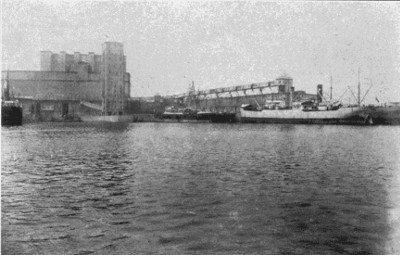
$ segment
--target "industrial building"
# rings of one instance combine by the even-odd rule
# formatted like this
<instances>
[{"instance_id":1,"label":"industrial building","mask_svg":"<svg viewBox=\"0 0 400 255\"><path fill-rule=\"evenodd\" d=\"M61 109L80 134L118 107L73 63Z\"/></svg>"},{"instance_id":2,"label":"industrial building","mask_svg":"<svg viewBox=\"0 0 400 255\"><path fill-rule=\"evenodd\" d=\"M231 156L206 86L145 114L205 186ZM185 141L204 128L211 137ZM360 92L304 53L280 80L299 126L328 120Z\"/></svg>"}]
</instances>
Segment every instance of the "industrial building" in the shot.
<instances>
[{"instance_id":1,"label":"industrial building","mask_svg":"<svg viewBox=\"0 0 400 255\"><path fill-rule=\"evenodd\" d=\"M77 52L70 54L65 52L55 53L48 51L42 51L40 59L40 71L24 71L2 70L2 89L8 81L11 96L19 101L23 107L24 121L35 120L61 120L70 117L85 115L121 115L125 113L126 108L130 94L130 74L126 72L126 57L123 51L123 44L115 42L105 42L102 46L102 55L97 55L92 52L85 54Z\"/></svg>"},{"instance_id":2,"label":"industrial building","mask_svg":"<svg viewBox=\"0 0 400 255\"><path fill-rule=\"evenodd\" d=\"M164 98L164 102L169 102L172 100L179 102L183 105L187 105L193 109L210 112L216 112L239 113L240 107L243 104L263 104L267 101L276 100L280 100L285 101L286 105L290 105L296 101L317 100L317 94L310 94L303 91L296 91L293 85L293 78L286 74L285 74L272 81L256 83L206 90L189 92L178 95L172 95ZM322 86L320 91L322 94Z\"/></svg>"}]
</instances>

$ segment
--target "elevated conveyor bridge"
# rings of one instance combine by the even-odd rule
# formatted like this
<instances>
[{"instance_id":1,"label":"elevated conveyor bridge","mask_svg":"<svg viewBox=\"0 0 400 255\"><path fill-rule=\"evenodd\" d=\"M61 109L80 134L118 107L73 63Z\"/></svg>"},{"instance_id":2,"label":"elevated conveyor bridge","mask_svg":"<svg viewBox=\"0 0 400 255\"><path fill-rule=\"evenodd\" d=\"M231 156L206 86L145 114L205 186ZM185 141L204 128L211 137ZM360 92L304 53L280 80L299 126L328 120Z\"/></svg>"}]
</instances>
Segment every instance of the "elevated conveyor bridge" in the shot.
<instances>
[{"instance_id":1,"label":"elevated conveyor bridge","mask_svg":"<svg viewBox=\"0 0 400 255\"><path fill-rule=\"evenodd\" d=\"M193 98L204 99L209 96L214 95L218 98L222 94L230 95L229 97L239 96L239 92L243 92L246 96L246 92L250 91L255 92L259 94L263 94L263 90L268 89L272 89L273 87L277 87L284 84L279 84L279 81L270 81L272 82L251 83L253 84L235 86L220 88L205 90L193 91L180 94L165 96L166 99L180 99L184 100L186 98ZM235 94L232 93L237 93Z\"/></svg>"}]
</instances>

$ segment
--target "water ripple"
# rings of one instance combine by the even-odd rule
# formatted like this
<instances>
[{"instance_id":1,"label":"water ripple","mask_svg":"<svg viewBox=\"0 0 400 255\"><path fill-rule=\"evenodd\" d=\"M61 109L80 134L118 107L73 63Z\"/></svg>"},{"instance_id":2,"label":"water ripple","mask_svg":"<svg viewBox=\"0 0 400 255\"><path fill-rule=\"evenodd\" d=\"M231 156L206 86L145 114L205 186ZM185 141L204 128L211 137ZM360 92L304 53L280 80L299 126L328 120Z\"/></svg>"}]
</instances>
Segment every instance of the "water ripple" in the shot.
<instances>
[{"instance_id":1,"label":"water ripple","mask_svg":"<svg viewBox=\"0 0 400 255\"><path fill-rule=\"evenodd\" d=\"M94 124L81 123L61 124L28 124L18 128L2 128L2 253L9 254L398 254L400 246L395 241L400 223L396 213L400 210L400 198L399 153L400 135L397 127L376 127L277 125L174 124L170 123Z\"/></svg>"}]
</instances>

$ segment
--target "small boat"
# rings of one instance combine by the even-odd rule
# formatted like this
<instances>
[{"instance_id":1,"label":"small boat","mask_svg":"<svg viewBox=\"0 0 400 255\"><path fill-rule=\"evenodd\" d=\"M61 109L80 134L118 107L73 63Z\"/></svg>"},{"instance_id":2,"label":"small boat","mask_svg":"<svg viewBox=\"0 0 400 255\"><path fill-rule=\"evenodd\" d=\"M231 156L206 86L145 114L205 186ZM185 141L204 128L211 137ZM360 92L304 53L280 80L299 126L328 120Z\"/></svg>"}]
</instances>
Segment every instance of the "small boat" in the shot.
<instances>
[{"instance_id":1,"label":"small boat","mask_svg":"<svg viewBox=\"0 0 400 255\"><path fill-rule=\"evenodd\" d=\"M196 112L190 109L186 108L187 109L179 108L179 109L172 107L168 107L162 115L162 118L165 120L174 120L178 121L183 120L196 120Z\"/></svg>"},{"instance_id":2,"label":"small boat","mask_svg":"<svg viewBox=\"0 0 400 255\"><path fill-rule=\"evenodd\" d=\"M176 122L189 123L210 122L210 118L199 118L198 112L194 110L187 108L183 109L177 109L170 107L166 109L166 111L162 114L162 118L164 122Z\"/></svg>"}]
</instances>

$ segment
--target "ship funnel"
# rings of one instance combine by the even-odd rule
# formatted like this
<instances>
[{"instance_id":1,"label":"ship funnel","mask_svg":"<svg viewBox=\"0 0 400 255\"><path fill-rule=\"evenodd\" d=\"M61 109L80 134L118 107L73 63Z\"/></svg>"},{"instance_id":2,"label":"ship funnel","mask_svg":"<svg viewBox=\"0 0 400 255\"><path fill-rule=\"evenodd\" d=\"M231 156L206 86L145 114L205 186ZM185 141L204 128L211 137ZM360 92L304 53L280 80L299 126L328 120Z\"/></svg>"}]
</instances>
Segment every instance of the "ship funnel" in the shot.
<instances>
[{"instance_id":1,"label":"ship funnel","mask_svg":"<svg viewBox=\"0 0 400 255\"><path fill-rule=\"evenodd\" d=\"M317 102L320 103L322 102L323 94L323 86L322 84L318 84L317 87Z\"/></svg>"}]
</instances>

